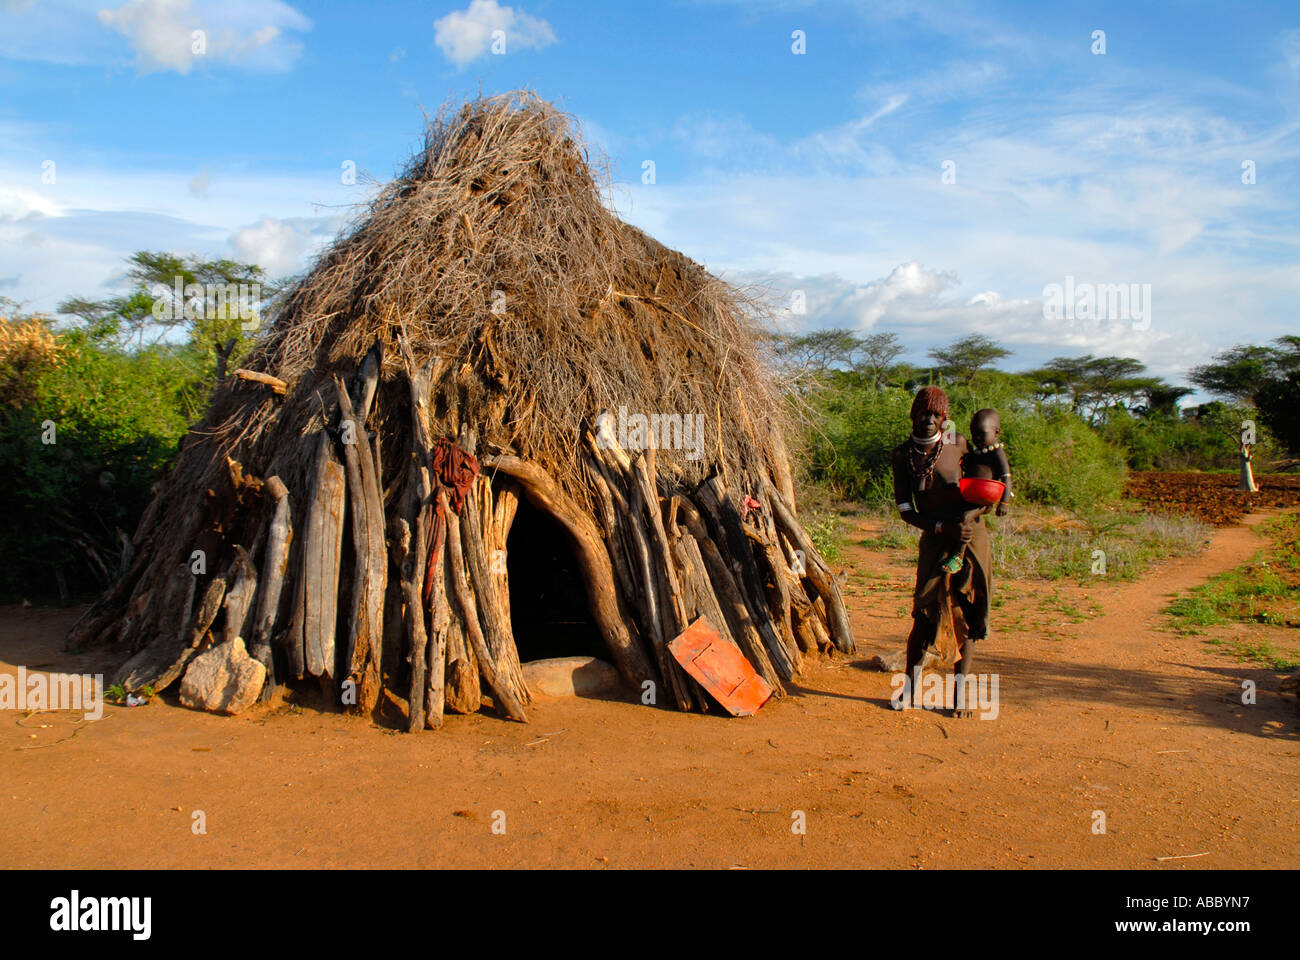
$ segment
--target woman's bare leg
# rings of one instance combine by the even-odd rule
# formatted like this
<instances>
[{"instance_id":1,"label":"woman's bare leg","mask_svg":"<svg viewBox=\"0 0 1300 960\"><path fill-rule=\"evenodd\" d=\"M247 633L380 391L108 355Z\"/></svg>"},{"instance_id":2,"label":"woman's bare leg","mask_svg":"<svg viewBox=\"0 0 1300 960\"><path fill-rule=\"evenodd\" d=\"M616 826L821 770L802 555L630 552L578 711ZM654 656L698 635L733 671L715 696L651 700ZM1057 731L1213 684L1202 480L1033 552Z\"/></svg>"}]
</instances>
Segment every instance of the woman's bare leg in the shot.
<instances>
[{"instance_id":1,"label":"woman's bare leg","mask_svg":"<svg viewBox=\"0 0 1300 960\"><path fill-rule=\"evenodd\" d=\"M906 667L907 675L911 683L912 699L911 705L920 705L921 675L921 668L927 652L932 649L937 638L938 626L923 615L916 615L907 639L907 656Z\"/></svg>"}]
</instances>

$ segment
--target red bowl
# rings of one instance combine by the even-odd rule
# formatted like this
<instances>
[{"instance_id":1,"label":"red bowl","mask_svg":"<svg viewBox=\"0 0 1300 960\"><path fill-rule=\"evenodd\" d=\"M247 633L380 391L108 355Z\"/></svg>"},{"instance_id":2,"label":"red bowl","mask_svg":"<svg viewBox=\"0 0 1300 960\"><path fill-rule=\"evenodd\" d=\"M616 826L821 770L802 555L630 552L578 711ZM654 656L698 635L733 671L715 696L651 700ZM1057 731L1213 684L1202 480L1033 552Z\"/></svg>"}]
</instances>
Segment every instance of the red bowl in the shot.
<instances>
[{"instance_id":1,"label":"red bowl","mask_svg":"<svg viewBox=\"0 0 1300 960\"><path fill-rule=\"evenodd\" d=\"M994 505L1000 501L1006 489L1005 485L1002 481L980 478L961 478L960 483L961 498L970 503L982 506Z\"/></svg>"}]
</instances>

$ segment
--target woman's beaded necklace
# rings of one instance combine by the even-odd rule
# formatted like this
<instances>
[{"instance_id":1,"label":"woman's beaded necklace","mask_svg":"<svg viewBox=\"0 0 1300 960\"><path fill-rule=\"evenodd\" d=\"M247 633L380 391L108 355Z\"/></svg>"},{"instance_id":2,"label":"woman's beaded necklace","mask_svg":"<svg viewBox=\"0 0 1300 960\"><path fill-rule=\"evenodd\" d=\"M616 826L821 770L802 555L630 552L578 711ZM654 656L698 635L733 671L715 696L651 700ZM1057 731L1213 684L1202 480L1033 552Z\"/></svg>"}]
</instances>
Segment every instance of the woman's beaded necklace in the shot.
<instances>
[{"instance_id":1,"label":"woman's beaded necklace","mask_svg":"<svg viewBox=\"0 0 1300 960\"><path fill-rule=\"evenodd\" d=\"M926 445L931 449L927 449L917 442L914 434L907 450L907 460L909 471L913 477L918 483L922 483L929 479L933 473L943 446L940 435L936 434L933 443Z\"/></svg>"}]
</instances>

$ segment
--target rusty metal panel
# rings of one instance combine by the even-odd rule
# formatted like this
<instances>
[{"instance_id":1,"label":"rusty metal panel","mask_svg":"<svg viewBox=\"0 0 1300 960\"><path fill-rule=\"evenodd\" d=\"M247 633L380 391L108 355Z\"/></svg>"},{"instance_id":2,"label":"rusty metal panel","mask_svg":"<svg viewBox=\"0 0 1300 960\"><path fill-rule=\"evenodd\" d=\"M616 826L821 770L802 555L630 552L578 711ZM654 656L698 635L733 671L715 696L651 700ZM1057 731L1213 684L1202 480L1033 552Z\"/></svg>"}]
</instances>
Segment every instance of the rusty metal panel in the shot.
<instances>
[{"instance_id":1,"label":"rusty metal panel","mask_svg":"<svg viewBox=\"0 0 1300 960\"><path fill-rule=\"evenodd\" d=\"M720 636L715 627L704 617L700 617L668 644L669 651L688 673L696 680L733 716L749 716L755 714L773 694L773 688L757 673L735 645Z\"/></svg>"}]
</instances>

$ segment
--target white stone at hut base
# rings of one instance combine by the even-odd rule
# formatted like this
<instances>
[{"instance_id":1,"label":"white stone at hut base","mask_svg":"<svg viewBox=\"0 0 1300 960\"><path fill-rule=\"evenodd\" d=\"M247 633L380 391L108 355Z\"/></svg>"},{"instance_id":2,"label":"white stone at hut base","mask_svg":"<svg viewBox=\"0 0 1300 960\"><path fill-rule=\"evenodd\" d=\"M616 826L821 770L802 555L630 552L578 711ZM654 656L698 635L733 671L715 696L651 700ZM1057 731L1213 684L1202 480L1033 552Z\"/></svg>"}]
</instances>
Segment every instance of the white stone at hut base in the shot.
<instances>
[{"instance_id":1,"label":"white stone at hut base","mask_svg":"<svg viewBox=\"0 0 1300 960\"><path fill-rule=\"evenodd\" d=\"M905 672L907 656L905 648L882 655L876 655L869 662L869 666L884 672L895 673ZM937 657L931 652L927 651L923 656L920 666L924 668L936 661Z\"/></svg>"},{"instance_id":2,"label":"white stone at hut base","mask_svg":"<svg viewBox=\"0 0 1300 960\"><path fill-rule=\"evenodd\" d=\"M623 690L618 673L614 667L604 661L590 657L566 657L526 662L521 665L525 681L530 693L553 697L599 697L617 695Z\"/></svg>"},{"instance_id":3,"label":"white stone at hut base","mask_svg":"<svg viewBox=\"0 0 1300 960\"><path fill-rule=\"evenodd\" d=\"M248 655L242 638L237 637L194 658L187 669L180 688L180 701L184 706L225 714L238 714L257 701L265 681L266 671L265 666Z\"/></svg>"}]
</instances>

